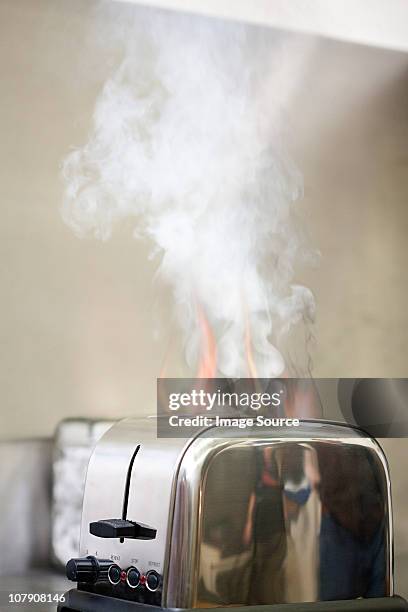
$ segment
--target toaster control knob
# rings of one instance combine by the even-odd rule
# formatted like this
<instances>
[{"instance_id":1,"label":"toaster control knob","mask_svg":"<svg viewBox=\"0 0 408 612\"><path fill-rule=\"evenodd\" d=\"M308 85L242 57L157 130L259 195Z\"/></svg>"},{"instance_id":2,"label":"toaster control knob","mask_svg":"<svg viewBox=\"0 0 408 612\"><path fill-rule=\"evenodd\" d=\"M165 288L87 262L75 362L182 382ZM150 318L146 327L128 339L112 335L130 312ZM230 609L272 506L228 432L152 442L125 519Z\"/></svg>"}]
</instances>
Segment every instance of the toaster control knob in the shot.
<instances>
[{"instance_id":1,"label":"toaster control knob","mask_svg":"<svg viewBox=\"0 0 408 612\"><path fill-rule=\"evenodd\" d=\"M133 589L137 588L139 586L141 577L140 572L133 566L129 568L128 569L126 573L126 581L129 587Z\"/></svg>"},{"instance_id":2,"label":"toaster control knob","mask_svg":"<svg viewBox=\"0 0 408 612\"><path fill-rule=\"evenodd\" d=\"M80 582L91 583L96 581L98 573L98 567L93 557L89 557L85 558L81 558L73 559L69 560L66 566L66 574L68 579L75 582Z\"/></svg>"},{"instance_id":3,"label":"toaster control knob","mask_svg":"<svg viewBox=\"0 0 408 612\"><path fill-rule=\"evenodd\" d=\"M115 564L111 564L108 570L108 579L111 584L116 585L121 581L121 570L119 566Z\"/></svg>"},{"instance_id":4,"label":"toaster control knob","mask_svg":"<svg viewBox=\"0 0 408 612\"><path fill-rule=\"evenodd\" d=\"M157 590L160 584L160 576L156 571L152 570L151 570L147 572L146 577L146 581L145 583L148 590L153 592Z\"/></svg>"},{"instance_id":5,"label":"toaster control knob","mask_svg":"<svg viewBox=\"0 0 408 612\"><path fill-rule=\"evenodd\" d=\"M111 584L116 585L120 582L121 576L121 568L108 559L99 559L93 556L89 556L85 558L71 559L66 566L66 574L69 580L80 583L94 583L98 581L109 581Z\"/></svg>"},{"instance_id":6,"label":"toaster control knob","mask_svg":"<svg viewBox=\"0 0 408 612\"><path fill-rule=\"evenodd\" d=\"M90 523L89 529L91 534L103 538L119 538L140 539L144 540L155 539L157 530L154 528L144 524L122 519L106 519Z\"/></svg>"}]
</instances>

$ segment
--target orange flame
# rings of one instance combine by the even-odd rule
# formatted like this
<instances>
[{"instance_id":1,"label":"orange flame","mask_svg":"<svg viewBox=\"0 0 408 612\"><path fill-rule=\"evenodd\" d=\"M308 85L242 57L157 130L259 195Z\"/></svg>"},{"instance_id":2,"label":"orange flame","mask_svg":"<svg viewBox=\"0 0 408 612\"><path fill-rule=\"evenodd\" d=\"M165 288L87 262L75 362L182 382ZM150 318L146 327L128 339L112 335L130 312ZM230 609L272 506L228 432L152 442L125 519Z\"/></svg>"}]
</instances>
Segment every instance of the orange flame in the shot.
<instances>
[{"instance_id":1,"label":"orange flame","mask_svg":"<svg viewBox=\"0 0 408 612\"><path fill-rule=\"evenodd\" d=\"M217 367L217 348L216 339L209 322L202 308L197 304L197 312L198 322L201 334L200 355L198 366L197 378L212 378L216 377ZM245 320L245 333L244 342L246 359L248 371L248 377L256 379L258 376L253 350L249 320L246 313Z\"/></svg>"},{"instance_id":2,"label":"orange flame","mask_svg":"<svg viewBox=\"0 0 408 612\"><path fill-rule=\"evenodd\" d=\"M201 307L198 304L197 309L198 323L200 328L201 336L201 351L198 368L197 378L213 378L216 376L217 364L217 349L215 337L209 323Z\"/></svg>"},{"instance_id":3,"label":"orange flame","mask_svg":"<svg viewBox=\"0 0 408 612\"><path fill-rule=\"evenodd\" d=\"M249 378L258 378L258 375L255 361L253 353L253 348L249 320L247 312L245 314L245 349L246 359L248 370L248 374Z\"/></svg>"}]
</instances>

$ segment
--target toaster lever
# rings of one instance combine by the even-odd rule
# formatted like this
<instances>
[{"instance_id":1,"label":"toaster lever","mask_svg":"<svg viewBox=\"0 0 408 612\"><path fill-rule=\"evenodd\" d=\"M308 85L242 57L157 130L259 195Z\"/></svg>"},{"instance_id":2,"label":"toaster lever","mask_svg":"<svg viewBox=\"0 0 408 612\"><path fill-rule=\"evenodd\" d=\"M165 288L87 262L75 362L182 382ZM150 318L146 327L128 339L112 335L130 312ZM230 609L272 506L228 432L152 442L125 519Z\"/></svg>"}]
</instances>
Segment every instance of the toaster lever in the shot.
<instances>
[{"instance_id":1,"label":"toaster lever","mask_svg":"<svg viewBox=\"0 0 408 612\"><path fill-rule=\"evenodd\" d=\"M120 538L139 539L146 540L155 539L157 531L156 529L145 524L123 519L106 519L90 523L90 533L98 537L107 538Z\"/></svg>"}]
</instances>

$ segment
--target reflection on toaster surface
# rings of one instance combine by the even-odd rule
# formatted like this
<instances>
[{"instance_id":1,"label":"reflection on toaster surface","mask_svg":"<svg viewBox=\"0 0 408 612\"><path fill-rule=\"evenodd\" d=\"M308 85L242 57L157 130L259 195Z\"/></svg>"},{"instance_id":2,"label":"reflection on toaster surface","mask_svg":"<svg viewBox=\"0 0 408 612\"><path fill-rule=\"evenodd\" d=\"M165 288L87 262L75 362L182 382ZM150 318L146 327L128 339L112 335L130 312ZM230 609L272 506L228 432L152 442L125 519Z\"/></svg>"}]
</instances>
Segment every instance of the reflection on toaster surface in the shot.
<instances>
[{"instance_id":1,"label":"reflection on toaster surface","mask_svg":"<svg viewBox=\"0 0 408 612\"><path fill-rule=\"evenodd\" d=\"M199 560L199 576L195 606L263 604L384 596L389 594L389 578L387 570L387 487L386 476L378 458L371 450L363 446L338 444L329 441L283 442L270 444L266 441L240 448L228 447L214 457L209 466L204 485Z\"/></svg>"}]
</instances>

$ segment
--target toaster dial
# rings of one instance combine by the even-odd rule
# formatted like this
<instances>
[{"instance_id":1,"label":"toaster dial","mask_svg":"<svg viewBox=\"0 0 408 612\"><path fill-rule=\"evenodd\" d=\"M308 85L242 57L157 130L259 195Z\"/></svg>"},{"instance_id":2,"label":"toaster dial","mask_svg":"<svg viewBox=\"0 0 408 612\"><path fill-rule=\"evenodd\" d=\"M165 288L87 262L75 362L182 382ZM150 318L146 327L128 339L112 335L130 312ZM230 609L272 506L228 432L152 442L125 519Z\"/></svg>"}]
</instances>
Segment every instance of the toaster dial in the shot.
<instances>
[{"instance_id":1,"label":"toaster dial","mask_svg":"<svg viewBox=\"0 0 408 612\"><path fill-rule=\"evenodd\" d=\"M138 587L140 583L140 579L141 577L140 573L137 568L132 566L133 567L128 568L127 572L126 573L126 582L128 586L132 589L134 589Z\"/></svg>"},{"instance_id":2,"label":"toaster dial","mask_svg":"<svg viewBox=\"0 0 408 612\"><path fill-rule=\"evenodd\" d=\"M155 570L151 570L147 572L146 577L146 581L145 583L148 590L152 592L156 591L159 587L160 583L160 576Z\"/></svg>"},{"instance_id":3,"label":"toaster dial","mask_svg":"<svg viewBox=\"0 0 408 612\"><path fill-rule=\"evenodd\" d=\"M66 574L69 580L80 583L94 583L98 581L110 582L113 586L119 584L121 577L121 570L119 566L108 559L99 559L92 556L87 556L89 557L72 559L67 563L66 570Z\"/></svg>"},{"instance_id":4,"label":"toaster dial","mask_svg":"<svg viewBox=\"0 0 408 612\"><path fill-rule=\"evenodd\" d=\"M75 582L82 582L91 583L96 581L98 574L98 567L93 557L88 557L86 558L70 559L66 566L66 574L68 579Z\"/></svg>"}]
</instances>

